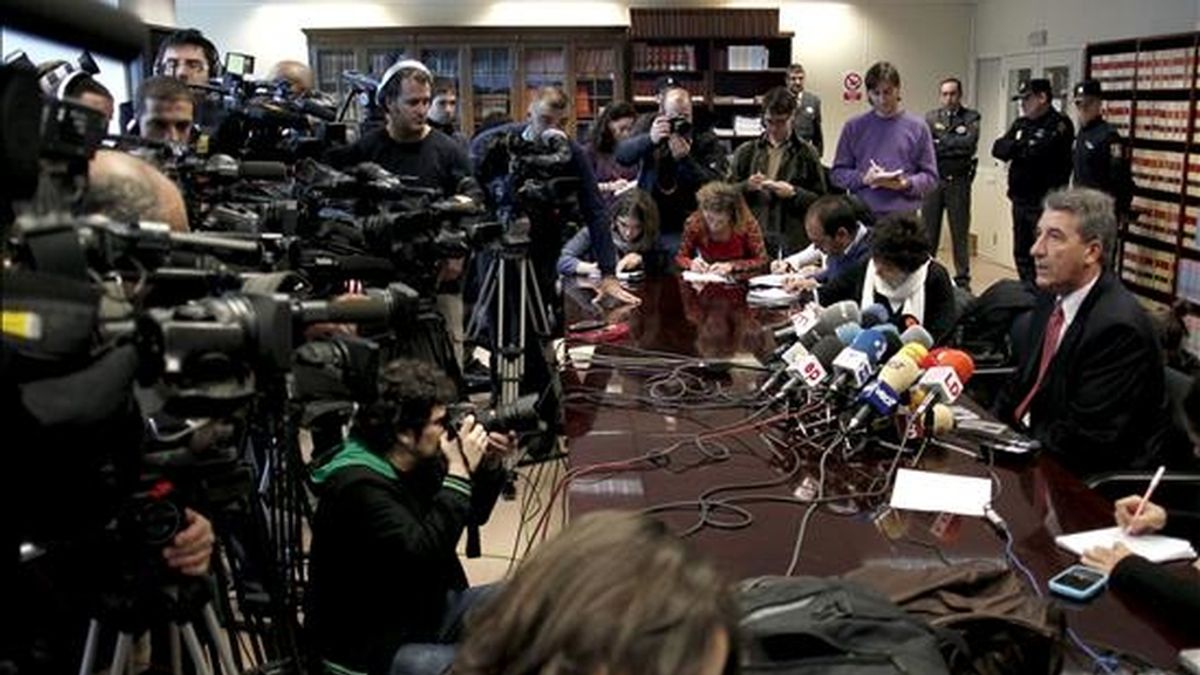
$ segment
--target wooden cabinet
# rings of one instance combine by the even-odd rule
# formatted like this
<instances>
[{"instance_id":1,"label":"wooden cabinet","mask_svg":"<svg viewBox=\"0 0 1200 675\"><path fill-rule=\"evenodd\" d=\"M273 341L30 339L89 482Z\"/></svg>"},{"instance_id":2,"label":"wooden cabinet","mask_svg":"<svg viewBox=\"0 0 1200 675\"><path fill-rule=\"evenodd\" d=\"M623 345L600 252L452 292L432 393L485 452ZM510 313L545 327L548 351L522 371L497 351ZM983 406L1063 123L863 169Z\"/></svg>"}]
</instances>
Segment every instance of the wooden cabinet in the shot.
<instances>
[{"instance_id":1,"label":"wooden cabinet","mask_svg":"<svg viewBox=\"0 0 1200 675\"><path fill-rule=\"evenodd\" d=\"M399 58L418 58L437 75L455 79L458 85L460 126L470 134L489 113L500 113L512 119L523 119L532 93L542 85L560 85L572 100L567 126L583 134L606 103L626 97L624 78L627 31L626 27L564 28L449 28L427 27L416 28L306 29L310 58L320 90L340 98L348 91L340 73L353 69L378 77Z\"/></svg>"},{"instance_id":2,"label":"wooden cabinet","mask_svg":"<svg viewBox=\"0 0 1200 675\"><path fill-rule=\"evenodd\" d=\"M1130 142L1134 183L1133 216L1120 233L1118 261L1121 277L1133 292L1150 304L1169 305L1181 298L1189 304L1188 327L1192 337L1187 349L1200 356L1200 240L1197 236L1197 219L1200 214L1200 100L1197 90L1200 33L1112 41L1088 45L1086 63L1088 77L1100 81L1106 119Z\"/></svg>"}]
</instances>

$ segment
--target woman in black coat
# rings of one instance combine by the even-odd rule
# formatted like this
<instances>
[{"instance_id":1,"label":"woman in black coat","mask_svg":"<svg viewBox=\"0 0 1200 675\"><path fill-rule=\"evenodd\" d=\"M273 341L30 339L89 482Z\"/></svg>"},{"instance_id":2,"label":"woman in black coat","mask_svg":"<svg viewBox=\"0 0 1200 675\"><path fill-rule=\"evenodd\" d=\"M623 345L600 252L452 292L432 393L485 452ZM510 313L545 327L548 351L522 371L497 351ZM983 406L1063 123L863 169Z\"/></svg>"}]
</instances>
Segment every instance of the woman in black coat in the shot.
<instances>
[{"instance_id":1,"label":"woman in black coat","mask_svg":"<svg viewBox=\"0 0 1200 675\"><path fill-rule=\"evenodd\" d=\"M826 306L842 300L851 300L864 307L877 302L887 310L891 321L902 331L914 322L921 324L939 343L950 332L957 318L953 286L947 270L933 258L922 225L913 215L893 214L881 220L874 228L870 257L818 289L817 294L820 303Z\"/></svg>"}]
</instances>

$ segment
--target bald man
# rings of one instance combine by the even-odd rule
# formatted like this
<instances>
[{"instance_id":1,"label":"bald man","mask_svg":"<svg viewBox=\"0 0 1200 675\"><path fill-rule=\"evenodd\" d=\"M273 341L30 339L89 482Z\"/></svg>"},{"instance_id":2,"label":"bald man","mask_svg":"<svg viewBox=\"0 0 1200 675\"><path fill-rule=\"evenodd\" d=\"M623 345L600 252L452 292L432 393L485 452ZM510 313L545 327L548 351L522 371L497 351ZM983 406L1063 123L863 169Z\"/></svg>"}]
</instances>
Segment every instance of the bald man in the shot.
<instances>
[{"instance_id":1,"label":"bald man","mask_svg":"<svg viewBox=\"0 0 1200 675\"><path fill-rule=\"evenodd\" d=\"M147 162L122 152L111 150L99 150L89 164L89 185L83 201L85 213L104 215L115 221L133 222L142 220L166 223L173 232L189 232L187 213L181 192L173 182Z\"/></svg>"},{"instance_id":2,"label":"bald man","mask_svg":"<svg viewBox=\"0 0 1200 675\"><path fill-rule=\"evenodd\" d=\"M296 97L304 96L313 91L314 87L314 78L312 70L305 64L294 60L285 60L277 63L270 69L269 80L274 81L285 80L291 85L291 94Z\"/></svg>"}]
</instances>

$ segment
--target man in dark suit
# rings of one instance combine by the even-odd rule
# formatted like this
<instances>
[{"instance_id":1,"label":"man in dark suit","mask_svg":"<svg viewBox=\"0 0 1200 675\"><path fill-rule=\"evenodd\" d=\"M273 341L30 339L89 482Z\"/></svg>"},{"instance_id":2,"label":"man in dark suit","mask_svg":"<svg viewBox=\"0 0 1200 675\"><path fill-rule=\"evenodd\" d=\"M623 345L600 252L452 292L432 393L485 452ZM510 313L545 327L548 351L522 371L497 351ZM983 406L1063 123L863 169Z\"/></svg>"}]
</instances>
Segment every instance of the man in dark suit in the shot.
<instances>
[{"instance_id":1,"label":"man in dark suit","mask_svg":"<svg viewBox=\"0 0 1200 675\"><path fill-rule=\"evenodd\" d=\"M1032 248L1036 284L1041 293L1035 309L1014 327L1014 341L1019 363L1017 374L997 399L997 416L1028 431L1073 472L1085 474L1147 466L1161 458L1164 431L1169 425L1163 366L1155 332L1148 315L1107 266L1117 234L1112 197L1090 188L1055 191L1046 197Z\"/></svg>"}]
</instances>

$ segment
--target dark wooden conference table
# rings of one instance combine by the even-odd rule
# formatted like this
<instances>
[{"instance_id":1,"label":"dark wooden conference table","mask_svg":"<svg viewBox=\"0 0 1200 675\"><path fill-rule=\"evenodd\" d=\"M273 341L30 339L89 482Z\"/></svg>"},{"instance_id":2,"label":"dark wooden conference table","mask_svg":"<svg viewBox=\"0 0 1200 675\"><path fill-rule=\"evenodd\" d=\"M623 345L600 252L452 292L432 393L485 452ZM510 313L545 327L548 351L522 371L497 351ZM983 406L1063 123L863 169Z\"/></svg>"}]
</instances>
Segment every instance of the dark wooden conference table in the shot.
<instances>
[{"instance_id":1,"label":"dark wooden conference table","mask_svg":"<svg viewBox=\"0 0 1200 675\"><path fill-rule=\"evenodd\" d=\"M866 564L932 564L940 554L952 560L979 559L1004 560L1004 541L983 518L962 518L910 511L893 511L888 526L877 526L874 517L891 492L877 498L823 506L810 521L795 573L822 576L842 574ZM767 355L774 346L768 327L784 321L787 311L747 307L744 286L709 286L699 291L677 277L652 278L632 288L644 301L639 308L608 313L607 319L627 322L631 333L617 344L709 359ZM570 398L565 410L571 469L629 459L698 432L739 421L749 414L747 410L656 410L647 404L629 410L577 399L580 392L644 393L644 375L568 365L562 383ZM1109 526L1112 522L1112 506L1046 455L993 466L1001 485L996 508L1012 530L1016 555L1031 569L1044 590L1047 579L1077 561L1053 543L1056 535ZM671 456L671 469L639 470L581 478L567 491L571 515L609 508L640 510L671 502L687 502L715 486L776 480L794 468L780 465L750 433L746 444L725 443L734 451L726 460L680 470L703 459L698 450L684 447ZM1188 626L1168 625L1138 600L1107 591L1087 604L1061 600L1069 623L1089 643L1129 652L1161 667L1174 667L1179 649L1200 646L1199 623ZM805 504L763 501L740 504L753 515L753 523L733 530L708 526L691 535L691 542L735 578L784 574L789 564ZM930 446L922 455L919 468L987 478L990 469L981 461ZM806 454L790 483L724 495L766 494L790 496L800 482L815 475L818 452ZM576 288L567 287L566 312L568 324L600 315ZM699 509L684 507L655 514L679 532L697 524ZM726 377L725 386L745 391L757 385L763 374L735 368ZM855 493L854 475L842 476L831 464L825 494ZM1198 584L1200 576L1190 565L1176 563L1170 571ZM596 353L619 353L612 347L600 345ZM729 513L716 513L723 520L736 519Z\"/></svg>"}]
</instances>

